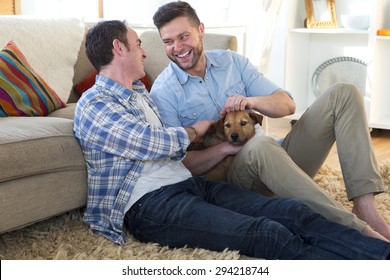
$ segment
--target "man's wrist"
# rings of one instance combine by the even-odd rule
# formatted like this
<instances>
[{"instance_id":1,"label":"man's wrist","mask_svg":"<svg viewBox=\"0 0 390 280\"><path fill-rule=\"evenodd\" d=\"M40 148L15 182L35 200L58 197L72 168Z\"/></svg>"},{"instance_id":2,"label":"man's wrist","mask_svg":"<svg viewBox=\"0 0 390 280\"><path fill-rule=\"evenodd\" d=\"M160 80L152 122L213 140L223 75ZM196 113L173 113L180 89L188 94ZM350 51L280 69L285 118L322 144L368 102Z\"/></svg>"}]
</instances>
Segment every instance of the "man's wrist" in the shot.
<instances>
[{"instance_id":1,"label":"man's wrist","mask_svg":"<svg viewBox=\"0 0 390 280\"><path fill-rule=\"evenodd\" d=\"M185 129L189 137L191 143L192 142L197 138L197 133L196 129L192 126L187 126L189 127L185 127Z\"/></svg>"}]
</instances>

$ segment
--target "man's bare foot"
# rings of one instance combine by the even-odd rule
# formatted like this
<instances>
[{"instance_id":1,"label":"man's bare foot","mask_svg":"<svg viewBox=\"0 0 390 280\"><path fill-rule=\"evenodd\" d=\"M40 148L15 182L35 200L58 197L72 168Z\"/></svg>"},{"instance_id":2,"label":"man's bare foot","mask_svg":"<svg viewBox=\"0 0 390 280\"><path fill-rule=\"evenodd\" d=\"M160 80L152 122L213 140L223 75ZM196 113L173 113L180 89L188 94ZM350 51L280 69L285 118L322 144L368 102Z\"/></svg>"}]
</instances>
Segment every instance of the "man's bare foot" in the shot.
<instances>
[{"instance_id":1,"label":"man's bare foot","mask_svg":"<svg viewBox=\"0 0 390 280\"><path fill-rule=\"evenodd\" d=\"M371 230L375 231L381 236L390 241L390 226L386 222L382 216L377 211L375 198L373 194L367 194L355 198L353 201L354 205L352 212L360 219L366 222L372 228Z\"/></svg>"},{"instance_id":2,"label":"man's bare foot","mask_svg":"<svg viewBox=\"0 0 390 280\"><path fill-rule=\"evenodd\" d=\"M375 238L388 242L390 242L389 240L377 232L372 229L368 224L361 232L362 234L366 236Z\"/></svg>"}]
</instances>

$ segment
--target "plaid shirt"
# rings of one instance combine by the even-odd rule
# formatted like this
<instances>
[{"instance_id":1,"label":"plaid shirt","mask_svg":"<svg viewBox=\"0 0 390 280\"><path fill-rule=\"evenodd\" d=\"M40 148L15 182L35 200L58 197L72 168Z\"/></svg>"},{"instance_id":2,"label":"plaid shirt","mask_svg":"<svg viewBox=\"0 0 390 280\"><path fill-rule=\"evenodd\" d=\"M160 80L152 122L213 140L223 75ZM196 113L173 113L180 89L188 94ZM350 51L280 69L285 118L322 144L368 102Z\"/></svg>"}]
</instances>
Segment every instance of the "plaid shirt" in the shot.
<instances>
[{"instance_id":1,"label":"plaid shirt","mask_svg":"<svg viewBox=\"0 0 390 280\"><path fill-rule=\"evenodd\" d=\"M183 127L167 128L150 125L147 121L143 112L137 103L135 94L141 94L156 113L160 117L154 104L149 97L144 86L137 80L133 85L133 91L127 89L104 76L98 75L94 86L84 93L78 102L75 114L74 129L75 135L82 149L87 164L88 176L88 194L87 205L84 216L84 222L90 225L91 229L103 235L114 242L121 244L125 242L123 227L125 207L131 196L134 187L143 169L145 160L157 160L169 158L177 161L182 160L189 143L188 136Z\"/></svg>"}]
</instances>

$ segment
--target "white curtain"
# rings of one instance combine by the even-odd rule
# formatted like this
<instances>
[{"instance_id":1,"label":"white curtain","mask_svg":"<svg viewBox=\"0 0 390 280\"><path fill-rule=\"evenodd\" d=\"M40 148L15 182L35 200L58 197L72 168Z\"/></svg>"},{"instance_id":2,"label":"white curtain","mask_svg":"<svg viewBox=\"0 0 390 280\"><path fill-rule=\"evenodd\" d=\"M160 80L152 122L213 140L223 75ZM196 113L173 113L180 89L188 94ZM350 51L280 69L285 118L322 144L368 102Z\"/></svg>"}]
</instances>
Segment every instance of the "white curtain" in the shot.
<instances>
[{"instance_id":1,"label":"white curtain","mask_svg":"<svg viewBox=\"0 0 390 280\"><path fill-rule=\"evenodd\" d=\"M261 27L263 31L260 43L260 52L261 54L259 68L264 74L268 72L269 63L275 35L278 18L282 0L263 0L261 15L263 19Z\"/></svg>"},{"instance_id":2,"label":"white curtain","mask_svg":"<svg viewBox=\"0 0 390 280\"><path fill-rule=\"evenodd\" d=\"M248 12L247 29L247 45L246 56L250 59L252 63L258 67L261 72L265 74L267 73L272 49L276 47L282 47L273 45L275 37L276 27L278 23L280 8L283 0L257 0Z\"/></svg>"}]
</instances>

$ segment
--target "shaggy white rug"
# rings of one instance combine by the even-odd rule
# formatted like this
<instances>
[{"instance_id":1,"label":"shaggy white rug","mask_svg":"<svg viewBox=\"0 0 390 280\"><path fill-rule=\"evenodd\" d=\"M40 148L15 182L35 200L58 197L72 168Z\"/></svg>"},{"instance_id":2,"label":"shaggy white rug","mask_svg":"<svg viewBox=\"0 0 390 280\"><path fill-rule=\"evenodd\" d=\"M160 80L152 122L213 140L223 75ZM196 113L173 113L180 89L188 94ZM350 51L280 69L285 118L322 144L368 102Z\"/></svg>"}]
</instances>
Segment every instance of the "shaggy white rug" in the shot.
<instances>
[{"instance_id":1,"label":"shaggy white rug","mask_svg":"<svg viewBox=\"0 0 390 280\"><path fill-rule=\"evenodd\" d=\"M179 248L172 249L154 244L146 244L136 241L131 235L127 235L127 243L123 246L118 246L104 238L94 234L82 222L82 210L75 210L63 215L41 222L25 228L0 235L0 259L58 259L62 260L71 259L88 259L92 260L105 259L137 259L141 260L150 259L154 260L169 259L190 259L205 260L217 259L221 260L245 258L235 251L214 252L202 249ZM352 204L346 198L341 172L328 167L323 167L315 178L316 182L331 196L342 203L347 209L351 210ZM380 165L381 174L387 190L376 197L379 210L390 225L390 160Z\"/></svg>"}]
</instances>

